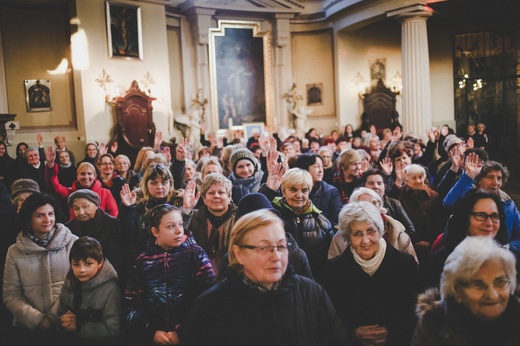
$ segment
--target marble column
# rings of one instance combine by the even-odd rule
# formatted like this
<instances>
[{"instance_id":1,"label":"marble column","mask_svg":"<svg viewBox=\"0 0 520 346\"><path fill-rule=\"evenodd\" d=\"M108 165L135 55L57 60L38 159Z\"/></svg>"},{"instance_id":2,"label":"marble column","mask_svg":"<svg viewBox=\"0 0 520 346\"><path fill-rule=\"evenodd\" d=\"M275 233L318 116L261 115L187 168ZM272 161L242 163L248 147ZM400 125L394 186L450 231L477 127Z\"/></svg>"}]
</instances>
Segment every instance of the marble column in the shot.
<instances>
[{"instance_id":1,"label":"marble column","mask_svg":"<svg viewBox=\"0 0 520 346\"><path fill-rule=\"evenodd\" d=\"M275 114L275 127L278 127L282 132L286 130L291 123L291 116L288 112L286 102L282 98L283 94L290 90L292 83L291 45L290 36L290 20L295 16L292 14L276 14L273 20L274 46L275 72L274 76Z\"/></svg>"},{"instance_id":2,"label":"marble column","mask_svg":"<svg viewBox=\"0 0 520 346\"><path fill-rule=\"evenodd\" d=\"M411 132L421 138L425 138L425 129L432 126L431 101L430 74L427 29L426 23L428 18L431 17L433 10L427 6L421 5L416 5L401 9L389 14L389 16L393 15L401 22L402 70L403 81L402 98L402 111L401 122L405 134Z\"/></svg>"}]
</instances>

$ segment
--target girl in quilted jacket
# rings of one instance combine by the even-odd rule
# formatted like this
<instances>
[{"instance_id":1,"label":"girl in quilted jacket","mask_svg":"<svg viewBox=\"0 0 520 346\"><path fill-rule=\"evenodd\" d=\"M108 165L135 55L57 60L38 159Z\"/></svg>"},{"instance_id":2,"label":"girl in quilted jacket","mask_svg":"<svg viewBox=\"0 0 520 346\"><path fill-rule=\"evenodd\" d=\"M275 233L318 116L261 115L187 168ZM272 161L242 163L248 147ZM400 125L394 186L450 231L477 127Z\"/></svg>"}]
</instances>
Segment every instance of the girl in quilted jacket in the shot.
<instances>
[{"instance_id":1,"label":"girl in quilted jacket","mask_svg":"<svg viewBox=\"0 0 520 346\"><path fill-rule=\"evenodd\" d=\"M183 226L183 220L180 209L168 204L162 204L154 207L147 215L155 243L148 243L144 251L138 256L127 284L124 296L124 324L129 335L140 339L146 342L152 341L156 344L178 345L183 322L198 295L213 285L215 276L210 260L202 248L195 244L191 234L185 234Z\"/></svg>"}]
</instances>

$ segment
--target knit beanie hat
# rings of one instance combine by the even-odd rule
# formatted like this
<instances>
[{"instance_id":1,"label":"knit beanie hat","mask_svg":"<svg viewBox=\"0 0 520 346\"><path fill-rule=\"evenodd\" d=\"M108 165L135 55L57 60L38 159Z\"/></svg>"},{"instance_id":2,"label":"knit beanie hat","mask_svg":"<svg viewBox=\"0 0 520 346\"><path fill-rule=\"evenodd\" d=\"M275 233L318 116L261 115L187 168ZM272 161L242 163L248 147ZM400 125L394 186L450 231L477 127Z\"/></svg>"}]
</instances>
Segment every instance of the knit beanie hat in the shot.
<instances>
[{"instance_id":1,"label":"knit beanie hat","mask_svg":"<svg viewBox=\"0 0 520 346\"><path fill-rule=\"evenodd\" d=\"M40 192L39 186L34 180L30 179L18 179L12 183L11 190L12 191L11 196L11 200L14 201L17 196L22 193L27 192L33 193L38 192Z\"/></svg>"},{"instance_id":2,"label":"knit beanie hat","mask_svg":"<svg viewBox=\"0 0 520 346\"><path fill-rule=\"evenodd\" d=\"M261 210L266 209L264 210L269 210L280 216L280 212L274 208L271 203L266 196L261 193L256 192L245 195L241 198L239 202L237 207L236 218L238 219L247 214L254 211Z\"/></svg>"},{"instance_id":3,"label":"knit beanie hat","mask_svg":"<svg viewBox=\"0 0 520 346\"><path fill-rule=\"evenodd\" d=\"M87 189L79 189L69 195L67 200L69 207L72 207L74 200L80 198L84 198L90 201L98 206L100 205L100 199L99 195L91 190Z\"/></svg>"},{"instance_id":4,"label":"knit beanie hat","mask_svg":"<svg viewBox=\"0 0 520 346\"><path fill-rule=\"evenodd\" d=\"M238 162L243 159L246 159L252 162L255 168L255 174L258 168L258 161L254 155L251 151L245 148L238 148L231 154L230 161L233 173L235 172L235 169Z\"/></svg>"}]
</instances>

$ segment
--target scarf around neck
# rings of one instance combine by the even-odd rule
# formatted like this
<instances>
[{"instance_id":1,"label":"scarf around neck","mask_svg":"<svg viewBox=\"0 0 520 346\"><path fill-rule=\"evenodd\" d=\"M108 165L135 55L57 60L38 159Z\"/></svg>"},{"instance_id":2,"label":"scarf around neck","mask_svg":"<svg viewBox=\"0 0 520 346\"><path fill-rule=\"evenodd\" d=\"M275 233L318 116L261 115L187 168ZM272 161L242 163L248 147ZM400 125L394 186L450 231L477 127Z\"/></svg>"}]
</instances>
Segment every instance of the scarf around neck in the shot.
<instances>
[{"instance_id":1,"label":"scarf around neck","mask_svg":"<svg viewBox=\"0 0 520 346\"><path fill-rule=\"evenodd\" d=\"M46 248L52 239L56 230L56 228L54 228L43 238L39 238L30 232L32 231L27 232L27 236L35 243L40 246L44 248Z\"/></svg>"},{"instance_id":2,"label":"scarf around neck","mask_svg":"<svg viewBox=\"0 0 520 346\"><path fill-rule=\"evenodd\" d=\"M386 250L387 245L385 240L381 237L379 241L379 247L374 257L368 261L361 258L355 251L351 246L350 248L352 253L355 260L365 272L371 276L377 271L383 261Z\"/></svg>"}]
</instances>

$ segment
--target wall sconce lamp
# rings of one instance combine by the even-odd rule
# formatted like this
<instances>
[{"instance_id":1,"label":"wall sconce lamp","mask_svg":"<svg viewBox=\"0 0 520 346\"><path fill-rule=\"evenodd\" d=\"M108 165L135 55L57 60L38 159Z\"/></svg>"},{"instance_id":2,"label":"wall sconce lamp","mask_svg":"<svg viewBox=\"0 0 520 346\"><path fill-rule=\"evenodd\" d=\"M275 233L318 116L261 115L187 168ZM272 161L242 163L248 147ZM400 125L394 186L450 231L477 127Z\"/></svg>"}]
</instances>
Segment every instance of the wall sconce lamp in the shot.
<instances>
[{"instance_id":1,"label":"wall sconce lamp","mask_svg":"<svg viewBox=\"0 0 520 346\"><path fill-rule=\"evenodd\" d=\"M403 88L402 81L402 77L399 71L397 71L395 75L392 78L390 82L391 82L390 89L394 94L399 95L401 94Z\"/></svg>"},{"instance_id":2,"label":"wall sconce lamp","mask_svg":"<svg viewBox=\"0 0 520 346\"><path fill-rule=\"evenodd\" d=\"M358 72L352 81L355 86L357 92L360 99L364 99L364 95L369 91L368 83L366 82L365 77Z\"/></svg>"},{"instance_id":3,"label":"wall sconce lamp","mask_svg":"<svg viewBox=\"0 0 520 346\"><path fill-rule=\"evenodd\" d=\"M115 106L117 102L117 98L123 96L125 91L118 86L111 86L115 82L106 71L107 70L103 69L101 74L95 80L98 84L100 88L102 88L105 95L104 101L112 106ZM151 90L151 85L156 83L154 79L148 71L140 82L144 84L146 92L145 92L150 98L152 93Z\"/></svg>"}]
</instances>

